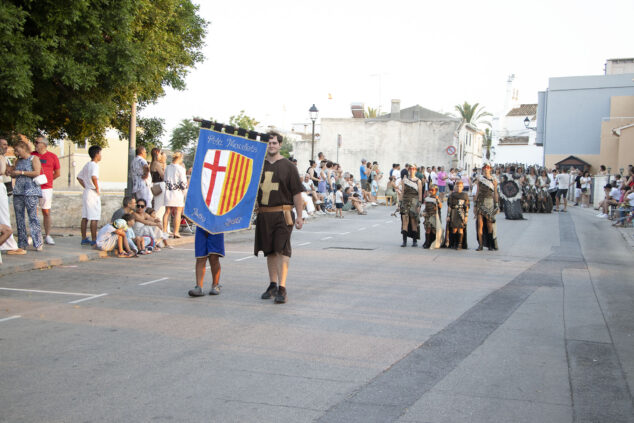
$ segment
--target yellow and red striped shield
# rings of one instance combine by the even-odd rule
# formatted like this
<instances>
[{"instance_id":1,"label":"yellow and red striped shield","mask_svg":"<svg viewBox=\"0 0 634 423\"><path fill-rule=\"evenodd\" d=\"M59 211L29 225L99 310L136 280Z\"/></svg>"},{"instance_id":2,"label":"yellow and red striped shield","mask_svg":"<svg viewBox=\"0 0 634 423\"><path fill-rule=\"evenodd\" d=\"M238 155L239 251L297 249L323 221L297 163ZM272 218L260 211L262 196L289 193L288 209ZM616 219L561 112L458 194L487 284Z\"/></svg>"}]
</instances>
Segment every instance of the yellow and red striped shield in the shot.
<instances>
[{"instance_id":1,"label":"yellow and red striped shield","mask_svg":"<svg viewBox=\"0 0 634 423\"><path fill-rule=\"evenodd\" d=\"M219 216L223 215L229 212L241 201L245 194L249 185L251 179L253 163L251 159L234 151L209 149L206 153L201 176L201 186L203 197L208 208L212 214Z\"/></svg>"}]
</instances>

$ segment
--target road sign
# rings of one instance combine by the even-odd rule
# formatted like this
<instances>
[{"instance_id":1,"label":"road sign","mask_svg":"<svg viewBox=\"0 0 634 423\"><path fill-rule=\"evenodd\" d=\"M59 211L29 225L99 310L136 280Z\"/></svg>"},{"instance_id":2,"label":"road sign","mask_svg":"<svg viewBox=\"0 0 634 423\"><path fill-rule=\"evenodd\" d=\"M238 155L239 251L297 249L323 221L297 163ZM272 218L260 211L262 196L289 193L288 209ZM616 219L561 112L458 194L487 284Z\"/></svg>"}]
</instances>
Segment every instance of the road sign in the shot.
<instances>
[{"instance_id":1,"label":"road sign","mask_svg":"<svg viewBox=\"0 0 634 423\"><path fill-rule=\"evenodd\" d=\"M456 152L456 147L452 146L448 146L446 150L447 154L450 155L454 155Z\"/></svg>"}]
</instances>

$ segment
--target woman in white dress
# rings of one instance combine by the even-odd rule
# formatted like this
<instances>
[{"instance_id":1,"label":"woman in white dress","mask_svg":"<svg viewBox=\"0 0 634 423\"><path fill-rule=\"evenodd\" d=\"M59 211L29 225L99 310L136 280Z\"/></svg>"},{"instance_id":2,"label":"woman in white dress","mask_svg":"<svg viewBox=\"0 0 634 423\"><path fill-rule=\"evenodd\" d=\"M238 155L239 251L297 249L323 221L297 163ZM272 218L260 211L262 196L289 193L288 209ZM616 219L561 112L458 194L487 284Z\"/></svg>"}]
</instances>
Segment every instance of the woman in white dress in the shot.
<instances>
[{"instance_id":1,"label":"woman in white dress","mask_svg":"<svg viewBox=\"0 0 634 423\"><path fill-rule=\"evenodd\" d=\"M3 181L0 180L0 225L11 226L8 201L8 197L6 187ZM0 245L0 250L7 251L7 254L13 254L20 255L27 254L25 250L19 248L12 234L10 235L6 241ZM1 177L7 175L8 166L7 165L7 160L5 156L8 145L7 141L4 139L0 139L0 179L4 179Z\"/></svg>"},{"instance_id":2,"label":"woman in white dress","mask_svg":"<svg viewBox=\"0 0 634 423\"><path fill-rule=\"evenodd\" d=\"M187 181L186 170L182 163L183 159L183 155L179 152L175 152L173 156L172 163L166 167L164 175L164 180L166 188L165 193L165 203L166 211L163 217L163 229L166 233L169 217L174 212L174 238L181 238L179 233L182 213L184 207L185 197L185 193L187 189Z\"/></svg>"},{"instance_id":3,"label":"woman in white dress","mask_svg":"<svg viewBox=\"0 0 634 423\"><path fill-rule=\"evenodd\" d=\"M151 152L152 161L150 165L150 173L153 185L152 186L153 201L152 206L157 213L157 217L162 220L165 213L165 190L164 175L166 164L166 155L158 148L153 148ZM154 193L160 189L160 193L156 194Z\"/></svg>"}]
</instances>

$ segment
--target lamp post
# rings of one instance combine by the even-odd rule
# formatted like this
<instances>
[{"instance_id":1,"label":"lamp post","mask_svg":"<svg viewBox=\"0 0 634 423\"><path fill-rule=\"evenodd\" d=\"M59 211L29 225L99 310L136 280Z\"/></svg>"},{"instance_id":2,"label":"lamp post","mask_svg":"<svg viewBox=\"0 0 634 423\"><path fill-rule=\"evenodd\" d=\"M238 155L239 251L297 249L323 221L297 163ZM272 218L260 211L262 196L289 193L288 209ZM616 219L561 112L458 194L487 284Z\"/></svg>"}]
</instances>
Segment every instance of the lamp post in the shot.
<instances>
[{"instance_id":1,"label":"lamp post","mask_svg":"<svg viewBox=\"0 0 634 423\"><path fill-rule=\"evenodd\" d=\"M311 160L314 160L314 153L315 131L315 121L317 120L319 111L318 110L314 103L310 108L309 110L310 118L312 122L312 132L311 153Z\"/></svg>"}]
</instances>

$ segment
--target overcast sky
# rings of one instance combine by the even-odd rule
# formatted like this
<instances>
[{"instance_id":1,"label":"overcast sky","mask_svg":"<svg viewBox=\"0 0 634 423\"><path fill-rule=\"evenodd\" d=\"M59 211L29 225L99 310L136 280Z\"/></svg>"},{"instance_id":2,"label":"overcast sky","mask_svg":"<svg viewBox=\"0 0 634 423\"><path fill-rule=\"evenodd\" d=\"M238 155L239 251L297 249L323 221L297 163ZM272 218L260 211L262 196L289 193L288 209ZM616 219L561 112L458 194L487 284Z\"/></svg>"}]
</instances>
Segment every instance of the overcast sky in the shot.
<instances>
[{"instance_id":1,"label":"overcast sky","mask_svg":"<svg viewBox=\"0 0 634 423\"><path fill-rule=\"evenodd\" d=\"M292 123L308 122L308 108L314 103L320 109L320 117L350 117L350 103L357 102L389 112L391 98L400 99L403 108L417 104L436 111L449 112L462 101L478 102L494 113L499 113L503 107L508 74L515 74L520 103L537 103L537 91L547 89L549 77L602 74L606 58L634 57L633 0L546 0L518 1L508 0L456 1L294 0L242 1L204 0L199 2L201 15L210 22L204 51L206 60L188 74L186 91L168 91L167 95L140 114L165 118L168 139L172 129L183 119L196 115L224 122L241 110L260 121L288 130Z\"/></svg>"}]
</instances>

